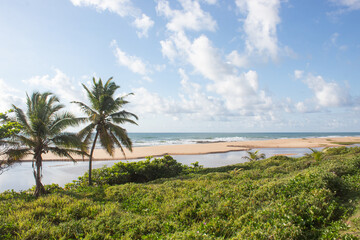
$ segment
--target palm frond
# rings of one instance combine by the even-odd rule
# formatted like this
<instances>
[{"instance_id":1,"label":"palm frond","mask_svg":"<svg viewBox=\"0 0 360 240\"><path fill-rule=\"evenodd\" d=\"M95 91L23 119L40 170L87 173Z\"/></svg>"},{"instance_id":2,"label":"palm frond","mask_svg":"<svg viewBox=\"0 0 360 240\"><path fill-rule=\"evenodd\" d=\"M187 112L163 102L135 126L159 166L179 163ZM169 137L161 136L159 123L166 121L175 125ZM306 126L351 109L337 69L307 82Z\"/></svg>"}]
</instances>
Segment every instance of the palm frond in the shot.
<instances>
[{"instance_id":1,"label":"palm frond","mask_svg":"<svg viewBox=\"0 0 360 240\"><path fill-rule=\"evenodd\" d=\"M70 126L77 126L81 121L81 119L77 118L72 114L67 112L65 112L63 113L54 115L54 119L51 123L49 127L49 130L51 134L55 134L60 132Z\"/></svg>"},{"instance_id":2,"label":"palm frond","mask_svg":"<svg viewBox=\"0 0 360 240\"><path fill-rule=\"evenodd\" d=\"M111 156L113 156L114 150L114 142L110 135L109 134L105 126L101 126L98 128L100 141L101 144Z\"/></svg>"},{"instance_id":3,"label":"palm frond","mask_svg":"<svg viewBox=\"0 0 360 240\"><path fill-rule=\"evenodd\" d=\"M91 133L95 130L93 129L97 126L95 125L97 124L91 123L85 127L81 130L80 131L78 134L78 135L80 138L81 139L85 138L83 137L86 136L86 138L90 135L91 137Z\"/></svg>"},{"instance_id":4,"label":"palm frond","mask_svg":"<svg viewBox=\"0 0 360 240\"><path fill-rule=\"evenodd\" d=\"M117 138L113 133L114 132L110 132L111 137L112 135L113 140L115 143L120 149L126 160L126 155L122 145L121 144Z\"/></svg>"},{"instance_id":5,"label":"palm frond","mask_svg":"<svg viewBox=\"0 0 360 240\"><path fill-rule=\"evenodd\" d=\"M82 149L84 148L83 143L79 137L78 135L70 133L62 133L58 135L51 139L50 140L58 147L60 146L70 148L77 148Z\"/></svg>"},{"instance_id":6,"label":"palm frond","mask_svg":"<svg viewBox=\"0 0 360 240\"><path fill-rule=\"evenodd\" d=\"M4 153L5 156L7 156L7 158L12 160L17 161L22 159L28 155L32 155L34 154L31 148L9 148L11 149L7 149Z\"/></svg>"},{"instance_id":7,"label":"palm frond","mask_svg":"<svg viewBox=\"0 0 360 240\"><path fill-rule=\"evenodd\" d=\"M132 151L132 142L130 138L128 137L127 132L125 129L120 127L120 126L110 123L108 125L110 130L120 141L125 147L131 151Z\"/></svg>"},{"instance_id":8,"label":"palm frond","mask_svg":"<svg viewBox=\"0 0 360 240\"><path fill-rule=\"evenodd\" d=\"M31 133L32 130L29 124L25 114L22 110L14 105L12 105L13 108L15 113L16 119L13 120L16 121L20 123L23 127L24 129L22 130L28 133Z\"/></svg>"},{"instance_id":9,"label":"palm frond","mask_svg":"<svg viewBox=\"0 0 360 240\"><path fill-rule=\"evenodd\" d=\"M113 118L130 118L132 117L136 119L137 121L138 119L137 115L134 114L130 112L128 112L124 110L117 112L110 115Z\"/></svg>"},{"instance_id":10,"label":"palm frond","mask_svg":"<svg viewBox=\"0 0 360 240\"><path fill-rule=\"evenodd\" d=\"M81 102L76 101L72 101L71 103L75 103L75 104L79 105L79 106L84 113L88 116L97 115L98 113L93 109L85 104Z\"/></svg>"}]
</instances>

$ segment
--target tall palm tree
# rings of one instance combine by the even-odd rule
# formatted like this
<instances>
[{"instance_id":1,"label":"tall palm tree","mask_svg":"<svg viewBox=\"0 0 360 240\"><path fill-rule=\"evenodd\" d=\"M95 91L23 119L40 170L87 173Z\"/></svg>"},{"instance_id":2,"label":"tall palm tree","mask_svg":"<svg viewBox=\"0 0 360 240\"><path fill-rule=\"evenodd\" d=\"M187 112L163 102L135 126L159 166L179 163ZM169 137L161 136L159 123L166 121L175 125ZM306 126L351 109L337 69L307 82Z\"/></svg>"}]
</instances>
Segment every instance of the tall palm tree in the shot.
<instances>
[{"instance_id":1,"label":"tall palm tree","mask_svg":"<svg viewBox=\"0 0 360 240\"><path fill-rule=\"evenodd\" d=\"M83 84L82 84L87 93L87 95L91 105L89 106L81 102L74 101L74 103L78 104L87 117L89 124L81 130L78 134L84 141L87 145L91 139L92 141L92 135L95 131L95 136L93 140L89 158L89 185L92 185L91 175L93 154L98 137L101 144L112 157L114 153L114 146L117 145L125 156L123 145L132 152L132 143L129 137L128 137L126 129L119 126L119 124L129 123L138 125L132 118L139 119L135 114L122 110L123 106L129 102L124 99L130 94L120 97L114 98L115 91L120 87L113 82L111 76L104 85L100 77L98 82L93 77L93 85L91 91Z\"/></svg>"},{"instance_id":2,"label":"tall palm tree","mask_svg":"<svg viewBox=\"0 0 360 240\"><path fill-rule=\"evenodd\" d=\"M32 165L36 186L34 194L38 196L45 193L44 185L41 183L42 173L42 154L50 152L56 155L69 158L73 160L71 153L80 154L84 154L83 150L76 150L82 148L83 145L80 138L76 134L66 133L63 131L70 126L76 126L80 120L70 113L61 111L64 107L56 96L49 92L42 93L34 92L30 98L27 94L27 110L25 114L22 110L14 105L15 119L22 127L21 132L14 135L15 140L10 148L6 151L6 155L10 158L17 160L29 155L33 155Z\"/></svg>"},{"instance_id":3,"label":"tall palm tree","mask_svg":"<svg viewBox=\"0 0 360 240\"><path fill-rule=\"evenodd\" d=\"M266 157L264 153L261 153L260 155L259 150L257 150L254 152L247 151L248 156L241 157L250 161L255 161L263 159L267 158Z\"/></svg>"}]
</instances>

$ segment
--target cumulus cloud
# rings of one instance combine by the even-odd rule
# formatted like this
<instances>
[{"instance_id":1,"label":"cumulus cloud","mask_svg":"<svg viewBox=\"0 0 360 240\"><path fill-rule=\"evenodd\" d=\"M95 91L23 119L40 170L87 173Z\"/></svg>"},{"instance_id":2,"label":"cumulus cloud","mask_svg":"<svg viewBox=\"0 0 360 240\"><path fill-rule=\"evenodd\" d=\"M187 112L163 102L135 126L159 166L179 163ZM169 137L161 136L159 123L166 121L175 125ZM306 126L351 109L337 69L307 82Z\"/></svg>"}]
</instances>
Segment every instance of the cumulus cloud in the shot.
<instances>
[{"instance_id":1,"label":"cumulus cloud","mask_svg":"<svg viewBox=\"0 0 360 240\"><path fill-rule=\"evenodd\" d=\"M256 53L260 55L264 55L269 56L273 59L277 58L279 49L278 45L277 32L277 26L281 20L279 16L280 0L236 0L236 4L241 13L246 16L243 22L243 29L246 36L246 49L249 54Z\"/></svg>"},{"instance_id":2,"label":"cumulus cloud","mask_svg":"<svg viewBox=\"0 0 360 240\"><path fill-rule=\"evenodd\" d=\"M174 32L178 32L186 30L199 31L204 30L215 31L217 25L215 20L211 16L209 13L203 11L198 1L188 0L178 0L180 3L183 9L179 10L174 10L170 8L168 1L164 0L159 0L156 9L158 14L170 19L167 25L167 29ZM208 3L215 3L216 1L207 0Z\"/></svg>"},{"instance_id":3,"label":"cumulus cloud","mask_svg":"<svg viewBox=\"0 0 360 240\"><path fill-rule=\"evenodd\" d=\"M304 102L300 102L295 105L296 109L301 112L309 112L318 111L324 108L353 106L353 102L352 98L347 88L341 86L335 82L324 81L326 80L320 75L316 76L310 73L304 76L303 71L296 70L294 74L297 79L301 79L308 87L312 91L314 95L313 99L308 99Z\"/></svg>"},{"instance_id":4,"label":"cumulus cloud","mask_svg":"<svg viewBox=\"0 0 360 240\"><path fill-rule=\"evenodd\" d=\"M125 52L118 47L117 43L114 39L111 43L111 47L112 46L114 51L114 55L116 58L119 65L126 67L131 71L134 73L141 75L143 80L150 82L152 82L152 80L150 76L149 75L153 73L153 71L161 72L162 71L166 68L166 65L153 64L149 64L147 63L139 57L131 55Z\"/></svg>"},{"instance_id":5,"label":"cumulus cloud","mask_svg":"<svg viewBox=\"0 0 360 240\"><path fill-rule=\"evenodd\" d=\"M84 99L81 90L80 84L74 81L59 69L54 69L55 74L52 78L50 75L36 76L32 77L29 79L23 81L23 83L27 84L35 88L41 88L40 91L48 91L52 92L57 95L62 99L64 99L70 102L76 100L80 98Z\"/></svg>"},{"instance_id":6,"label":"cumulus cloud","mask_svg":"<svg viewBox=\"0 0 360 240\"><path fill-rule=\"evenodd\" d=\"M138 57L129 55L120 49L117 45L116 41L114 41L113 40L112 45L114 48L114 54L119 64L119 65L127 67L127 68L133 72L141 75L145 75L149 72L147 68L145 63Z\"/></svg>"},{"instance_id":7,"label":"cumulus cloud","mask_svg":"<svg viewBox=\"0 0 360 240\"><path fill-rule=\"evenodd\" d=\"M243 68L248 66L248 60L247 56L239 54L236 50L234 50L228 55L226 57L228 61L228 63L240 68Z\"/></svg>"},{"instance_id":8,"label":"cumulus cloud","mask_svg":"<svg viewBox=\"0 0 360 240\"><path fill-rule=\"evenodd\" d=\"M138 112L156 114L164 114L180 119L184 116L187 118L201 119L212 120L226 117L228 114L223 102L223 101L218 98L206 95L199 84L190 81L188 76L183 69L179 69L179 74L181 78L181 88L178 101L167 97L163 97L156 93L150 91L143 87L132 89L135 95L129 96L130 106L134 111Z\"/></svg>"},{"instance_id":9,"label":"cumulus cloud","mask_svg":"<svg viewBox=\"0 0 360 240\"><path fill-rule=\"evenodd\" d=\"M204 118L213 120L223 116L228 115L228 112L224 105L223 101L218 98L213 97L208 95L203 92L202 87L198 84L190 81L188 75L186 74L184 69L179 69L179 73L181 77L181 84L184 94L180 94L181 100L181 106L183 106L185 112L191 113L198 118Z\"/></svg>"},{"instance_id":10,"label":"cumulus cloud","mask_svg":"<svg viewBox=\"0 0 360 240\"><path fill-rule=\"evenodd\" d=\"M60 98L60 102L66 104L69 111L74 113L81 112L78 106L74 104L70 104L70 102L75 101L87 102L86 94L81 85L78 81L76 81L68 76L60 70L55 68L55 75L51 76L47 74L42 76L35 76L28 79L22 81L23 83L28 85L34 89L33 91L49 91L53 93Z\"/></svg>"},{"instance_id":11,"label":"cumulus cloud","mask_svg":"<svg viewBox=\"0 0 360 240\"><path fill-rule=\"evenodd\" d=\"M178 55L177 51L172 41L170 40L163 40L161 41L160 42L161 46L161 50L164 57L166 57L171 61L173 62L174 60Z\"/></svg>"},{"instance_id":12,"label":"cumulus cloud","mask_svg":"<svg viewBox=\"0 0 360 240\"><path fill-rule=\"evenodd\" d=\"M78 6L79 7L83 6L88 7L93 7L100 11L107 11L115 13L121 17L130 17L135 19L133 25L139 30L137 33L139 37L148 37L148 31L155 23L145 14L139 9L134 6L131 0L70 0L74 6Z\"/></svg>"},{"instance_id":13,"label":"cumulus cloud","mask_svg":"<svg viewBox=\"0 0 360 240\"><path fill-rule=\"evenodd\" d=\"M171 45L180 57L194 68L195 72L201 75L210 81L207 85L207 90L216 93L222 98L227 109L238 114L247 115L253 115L272 108L272 100L263 90L259 89L258 76L256 72L251 70L243 73L238 73L233 63L229 64L229 56L224 58L220 50L219 50L213 46L211 42L204 34L192 41L190 41L183 31L171 36L168 41L171 41ZM234 59L235 53L230 54Z\"/></svg>"},{"instance_id":14,"label":"cumulus cloud","mask_svg":"<svg viewBox=\"0 0 360 240\"><path fill-rule=\"evenodd\" d=\"M15 88L12 87L7 84L5 80L1 79L0 80L0 112L3 112L8 110L11 108L12 104L16 105L18 107L22 107L22 106L24 102L25 92L21 92Z\"/></svg>"},{"instance_id":15,"label":"cumulus cloud","mask_svg":"<svg viewBox=\"0 0 360 240\"><path fill-rule=\"evenodd\" d=\"M347 90L339 85L335 82L326 82L322 76L314 76L310 74L304 79L304 83L313 91L316 101L321 107L334 107L347 106L351 104L351 98Z\"/></svg>"},{"instance_id":16,"label":"cumulus cloud","mask_svg":"<svg viewBox=\"0 0 360 240\"><path fill-rule=\"evenodd\" d=\"M143 14L142 14L141 18L136 18L134 22L135 27L141 30L142 31L137 31L138 37L140 38L144 37L148 37L148 32L151 27L153 27L154 23L147 15Z\"/></svg>"}]
</instances>

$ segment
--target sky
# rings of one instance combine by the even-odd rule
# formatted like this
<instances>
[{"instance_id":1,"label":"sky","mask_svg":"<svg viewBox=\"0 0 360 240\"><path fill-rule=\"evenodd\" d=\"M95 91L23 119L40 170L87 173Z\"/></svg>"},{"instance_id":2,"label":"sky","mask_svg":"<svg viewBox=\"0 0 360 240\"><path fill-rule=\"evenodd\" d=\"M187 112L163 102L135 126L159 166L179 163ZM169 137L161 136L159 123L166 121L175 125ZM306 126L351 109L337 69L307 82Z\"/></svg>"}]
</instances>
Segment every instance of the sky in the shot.
<instances>
[{"instance_id":1,"label":"sky","mask_svg":"<svg viewBox=\"0 0 360 240\"><path fill-rule=\"evenodd\" d=\"M125 98L130 102L124 109L139 116L138 125L124 125L129 132L349 132L360 132L360 0L143 0L0 0L0 111L6 111L13 104L24 109L26 93L49 91L57 95L70 111L81 117L81 112L71 101L88 102L82 84L90 86L93 77L105 81L111 77L120 88L116 96L135 93Z\"/></svg>"}]
</instances>

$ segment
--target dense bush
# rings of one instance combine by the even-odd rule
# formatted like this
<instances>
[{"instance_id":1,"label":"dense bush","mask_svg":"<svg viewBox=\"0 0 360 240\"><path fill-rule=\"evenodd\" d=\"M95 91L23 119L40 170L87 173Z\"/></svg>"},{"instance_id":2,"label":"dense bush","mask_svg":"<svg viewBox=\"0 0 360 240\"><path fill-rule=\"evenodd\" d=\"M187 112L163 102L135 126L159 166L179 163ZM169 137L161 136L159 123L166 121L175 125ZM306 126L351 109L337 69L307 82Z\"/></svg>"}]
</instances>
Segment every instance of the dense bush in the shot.
<instances>
[{"instance_id":1,"label":"dense bush","mask_svg":"<svg viewBox=\"0 0 360 240\"><path fill-rule=\"evenodd\" d=\"M357 239L354 235L342 234L341 230L348 229L346 220L355 210L360 197L360 156L351 152L347 154L330 156L318 162L306 157L298 158L274 157L260 161L213 169L198 169L189 171L169 157L157 160L155 167L151 168L151 161L137 165L126 166L130 173L142 171L140 165L144 166L143 176L148 176L147 180L157 177L162 179L146 183L130 183L110 186L102 183L94 187L82 187L75 190L61 190L55 185L47 187L52 193L37 199L25 193L6 192L0 195L0 239ZM170 169L171 174L179 174L180 166L182 173L177 177L152 172ZM355 217L353 221L355 231L360 228L360 217ZM125 167L121 163L117 168L124 172ZM145 181L142 176L138 181ZM163 177L173 177L168 180Z\"/></svg>"},{"instance_id":2,"label":"dense bush","mask_svg":"<svg viewBox=\"0 0 360 240\"><path fill-rule=\"evenodd\" d=\"M129 183L129 182L142 183L154 180L160 178L169 178L178 176L183 170L187 169L187 167L178 162L170 156L167 155L162 158L155 158L149 157L144 161L142 161L127 163L120 162L115 164L111 167L107 167L105 166L99 169L94 169L92 172L92 177L94 185L111 185ZM87 185L88 179L88 172L84 176L77 178L79 179L71 184L67 184L67 188L74 188L74 187Z\"/></svg>"},{"instance_id":3,"label":"dense bush","mask_svg":"<svg viewBox=\"0 0 360 240\"><path fill-rule=\"evenodd\" d=\"M351 153L356 154L356 153L360 153L360 147L345 147L345 146L343 147L327 148L323 151L328 155L338 155Z\"/></svg>"}]
</instances>

